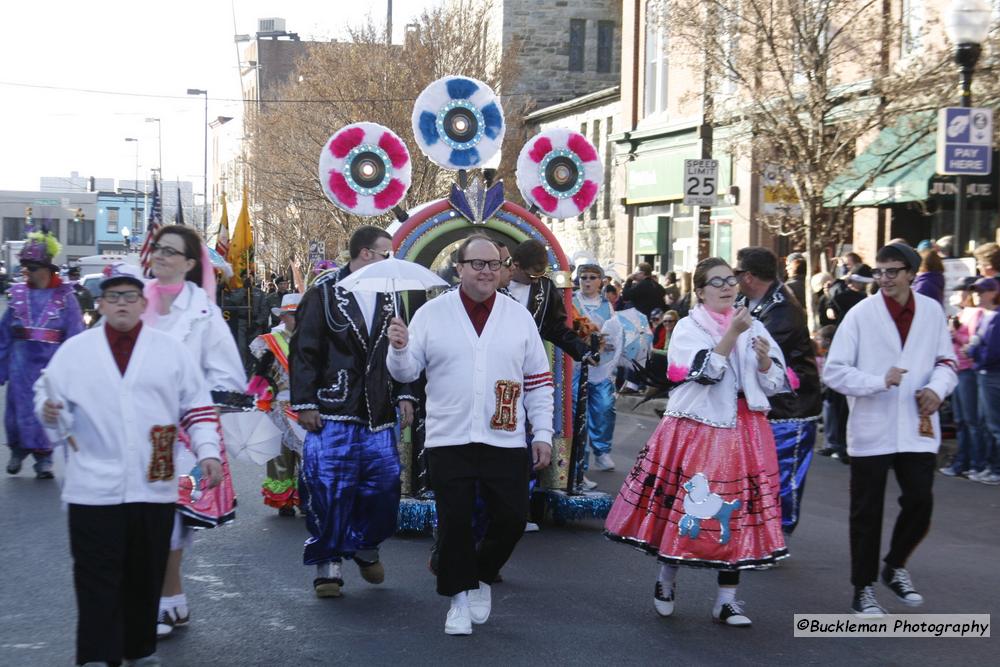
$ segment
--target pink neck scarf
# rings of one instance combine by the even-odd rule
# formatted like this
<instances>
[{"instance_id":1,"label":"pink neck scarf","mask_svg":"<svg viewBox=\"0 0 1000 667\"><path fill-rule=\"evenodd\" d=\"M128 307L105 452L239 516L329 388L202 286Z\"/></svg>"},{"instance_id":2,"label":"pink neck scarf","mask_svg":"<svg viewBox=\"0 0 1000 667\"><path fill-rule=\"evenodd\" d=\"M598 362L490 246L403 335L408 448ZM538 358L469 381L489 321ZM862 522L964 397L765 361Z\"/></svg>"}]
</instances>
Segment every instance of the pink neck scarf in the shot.
<instances>
[{"instance_id":1,"label":"pink neck scarf","mask_svg":"<svg viewBox=\"0 0 1000 667\"><path fill-rule=\"evenodd\" d=\"M176 284L170 285L161 284L156 278L147 283L144 291L144 295L147 300L147 307L144 315L144 319L151 324L155 323L161 315L160 310L164 295L175 298L184 289L185 283L181 282Z\"/></svg>"},{"instance_id":2,"label":"pink neck scarf","mask_svg":"<svg viewBox=\"0 0 1000 667\"><path fill-rule=\"evenodd\" d=\"M720 313L707 308L703 304L699 304L689 312L697 323L714 336L721 338L727 331L735 313L735 309L731 307Z\"/></svg>"}]
</instances>

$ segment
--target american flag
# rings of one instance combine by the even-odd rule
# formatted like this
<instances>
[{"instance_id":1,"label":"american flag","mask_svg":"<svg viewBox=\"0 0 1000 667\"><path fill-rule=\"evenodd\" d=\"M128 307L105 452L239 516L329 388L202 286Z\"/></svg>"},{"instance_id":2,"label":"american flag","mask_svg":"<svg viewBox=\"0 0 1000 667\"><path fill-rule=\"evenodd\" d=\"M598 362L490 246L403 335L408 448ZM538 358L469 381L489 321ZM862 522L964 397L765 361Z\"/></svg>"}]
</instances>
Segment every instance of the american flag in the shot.
<instances>
[{"instance_id":1,"label":"american flag","mask_svg":"<svg viewBox=\"0 0 1000 667\"><path fill-rule=\"evenodd\" d=\"M152 278L151 267L151 258L153 238L162 224L162 207L157 183L154 179L154 190L152 194L152 203L148 220L146 234L140 254L140 262L143 268L146 277Z\"/></svg>"},{"instance_id":2,"label":"american flag","mask_svg":"<svg viewBox=\"0 0 1000 667\"><path fill-rule=\"evenodd\" d=\"M222 211L215 248L216 252L225 259L228 255L230 243L228 228L228 218L225 194L223 194L222 203Z\"/></svg>"}]
</instances>

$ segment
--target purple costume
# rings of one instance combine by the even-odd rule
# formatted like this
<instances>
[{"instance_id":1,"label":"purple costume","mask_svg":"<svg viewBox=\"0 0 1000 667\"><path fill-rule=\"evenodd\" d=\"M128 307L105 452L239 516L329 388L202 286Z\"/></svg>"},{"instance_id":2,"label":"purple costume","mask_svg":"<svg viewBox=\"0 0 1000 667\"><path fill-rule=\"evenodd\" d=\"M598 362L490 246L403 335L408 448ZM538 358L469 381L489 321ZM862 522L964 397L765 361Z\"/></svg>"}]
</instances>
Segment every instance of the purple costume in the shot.
<instances>
[{"instance_id":1,"label":"purple costume","mask_svg":"<svg viewBox=\"0 0 1000 667\"><path fill-rule=\"evenodd\" d=\"M33 386L42 371L63 341L83 330L82 316L71 286L64 284L44 289L30 289L27 284L17 284L8 289L8 307L0 321L0 384L9 382L6 398L5 425L8 443L13 453L22 457L32 452L37 461L50 456L52 447L33 411Z\"/></svg>"}]
</instances>

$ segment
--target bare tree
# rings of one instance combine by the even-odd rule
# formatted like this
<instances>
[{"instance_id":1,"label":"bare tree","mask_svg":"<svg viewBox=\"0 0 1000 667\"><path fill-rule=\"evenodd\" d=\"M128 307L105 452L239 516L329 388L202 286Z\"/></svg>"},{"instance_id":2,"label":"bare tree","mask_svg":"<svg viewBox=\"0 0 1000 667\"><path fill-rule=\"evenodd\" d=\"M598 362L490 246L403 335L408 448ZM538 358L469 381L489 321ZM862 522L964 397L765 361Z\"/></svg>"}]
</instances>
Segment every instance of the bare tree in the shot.
<instances>
[{"instance_id":1,"label":"bare tree","mask_svg":"<svg viewBox=\"0 0 1000 667\"><path fill-rule=\"evenodd\" d=\"M944 40L923 39L923 47L907 53L901 46L920 36L906 33L898 4L889 0L654 0L648 5L671 37L670 57L700 75L705 85L697 94L703 99L708 124L726 128L731 155L749 159L755 170L772 169L784 174L802 209L759 220L776 233L798 238L807 249L808 274L812 275L813 255L850 235L851 205L879 177L928 157L916 150L936 128L933 110L951 103L957 73ZM872 142L884 128L895 127L896 142ZM869 160L852 162L860 150L867 147ZM936 24L927 24L926 34L943 33Z\"/></svg>"},{"instance_id":2,"label":"bare tree","mask_svg":"<svg viewBox=\"0 0 1000 667\"><path fill-rule=\"evenodd\" d=\"M501 81L513 74L505 68L499 48L486 39L491 9L489 2L442 6L426 10L407 33L405 44L386 47L384 26L371 21L349 29L350 41L317 45L297 66L298 80L289 82L250 127L251 145L250 164L258 208L258 228L266 242L259 253L278 266L308 266L308 241L325 240L328 249L345 247L350 233L361 224L370 224L373 220L350 215L334 207L324 196L317 175L319 154L330 135L346 124L363 121L381 123L402 137L412 156L412 182L405 203L408 207L446 195L444 173L420 153L411 130L411 114L416 98L425 86L444 75L463 75L480 79L498 91ZM508 127L521 125L522 110L509 101L505 105ZM501 171L511 171L517 154L506 157ZM373 224L387 225L392 219L388 214Z\"/></svg>"}]
</instances>

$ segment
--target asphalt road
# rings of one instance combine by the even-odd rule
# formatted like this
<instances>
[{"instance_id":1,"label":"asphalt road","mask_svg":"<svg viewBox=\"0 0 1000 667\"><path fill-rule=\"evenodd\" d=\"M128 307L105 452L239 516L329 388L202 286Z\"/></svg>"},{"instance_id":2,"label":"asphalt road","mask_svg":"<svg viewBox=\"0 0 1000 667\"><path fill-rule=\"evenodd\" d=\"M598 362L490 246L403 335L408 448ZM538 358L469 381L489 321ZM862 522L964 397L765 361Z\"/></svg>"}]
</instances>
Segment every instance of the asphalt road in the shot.
<instances>
[{"instance_id":1,"label":"asphalt road","mask_svg":"<svg viewBox=\"0 0 1000 667\"><path fill-rule=\"evenodd\" d=\"M387 578L382 586L367 585L348 562L344 598L317 600L311 590L312 569L301 566L301 548L306 532L302 518L281 518L260 503L258 487L264 469L239 461L233 467L241 503L235 524L199 533L184 565L185 585L192 611L192 623L160 646L159 654L168 665L327 665L348 663L425 665L714 664L986 664L996 661L998 639L793 639L793 613L846 613L850 603L847 528L848 469L837 461L818 457L810 474L801 524L789 543L792 556L774 571L745 573L740 593L755 624L750 630L723 627L709 620L715 585L712 572L681 570L676 614L667 620L655 616L651 598L657 566L653 558L602 538L600 521L587 521L561 526L543 525L541 533L525 535L503 573L506 581L494 587L494 610L487 625L477 626L472 637L447 637L442 631L448 601L437 596L426 565L430 539L426 534L395 537L382 546ZM0 665L72 665L76 615L65 516L58 499L58 482L39 482L29 471L0 480ZM938 476L933 529L909 565L915 582L926 598L922 613L1000 613L1000 583L995 566L1000 548L1000 489ZM613 456L618 472L592 474L605 490L615 491L656 422L648 417L620 413ZM887 499L884 545L896 512L893 485ZM882 588L879 596L892 612L905 612Z\"/></svg>"}]
</instances>

